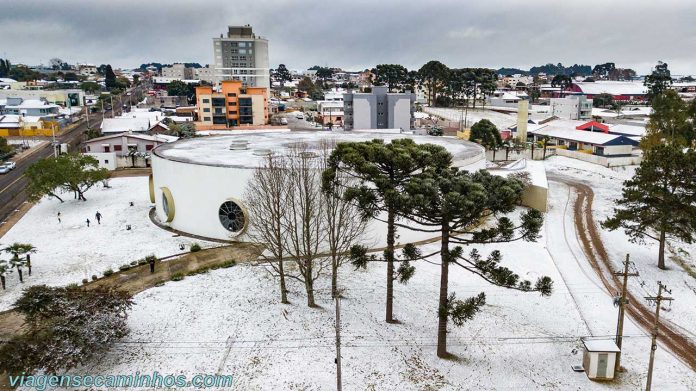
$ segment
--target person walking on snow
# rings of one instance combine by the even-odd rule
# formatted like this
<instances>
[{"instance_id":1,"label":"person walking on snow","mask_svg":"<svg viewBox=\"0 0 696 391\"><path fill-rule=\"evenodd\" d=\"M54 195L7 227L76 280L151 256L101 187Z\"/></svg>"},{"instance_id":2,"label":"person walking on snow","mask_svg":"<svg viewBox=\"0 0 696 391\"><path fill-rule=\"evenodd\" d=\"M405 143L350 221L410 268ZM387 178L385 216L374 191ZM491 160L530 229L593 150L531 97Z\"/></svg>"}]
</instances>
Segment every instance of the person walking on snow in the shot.
<instances>
[{"instance_id":1,"label":"person walking on snow","mask_svg":"<svg viewBox=\"0 0 696 391\"><path fill-rule=\"evenodd\" d=\"M61 220L61 212L58 212L57 215L58 221L59 223L63 222Z\"/></svg>"},{"instance_id":2,"label":"person walking on snow","mask_svg":"<svg viewBox=\"0 0 696 391\"><path fill-rule=\"evenodd\" d=\"M102 216L98 210L95 215L96 221L97 219L98 224L100 224L101 218Z\"/></svg>"},{"instance_id":3,"label":"person walking on snow","mask_svg":"<svg viewBox=\"0 0 696 391\"><path fill-rule=\"evenodd\" d=\"M90 225L90 221L87 217L86 222L88 228Z\"/></svg>"}]
</instances>

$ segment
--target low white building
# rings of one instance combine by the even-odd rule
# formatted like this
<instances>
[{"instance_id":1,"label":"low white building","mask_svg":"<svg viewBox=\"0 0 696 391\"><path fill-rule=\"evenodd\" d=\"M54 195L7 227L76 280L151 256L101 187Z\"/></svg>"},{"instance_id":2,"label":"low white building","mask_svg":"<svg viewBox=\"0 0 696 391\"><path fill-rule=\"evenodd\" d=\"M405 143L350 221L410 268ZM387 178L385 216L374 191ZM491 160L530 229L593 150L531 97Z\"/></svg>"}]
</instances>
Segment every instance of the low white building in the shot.
<instances>
[{"instance_id":1,"label":"low white building","mask_svg":"<svg viewBox=\"0 0 696 391\"><path fill-rule=\"evenodd\" d=\"M344 114L344 104L342 100L338 101L321 101L317 102L317 109L319 117L319 121L325 125L327 125L330 123L336 126L343 126Z\"/></svg>"},{"instance_id":2,"label":"low white building","mask_svg":"<svg viewBox=\"0 0 696 391\"><path fill-rule=\"evenodd\" d=\"M92 139L85 142L83 148L83 153L98 159L100 167L114 170L118 168L131 167L148 167L150 164L150 155L152 150L159 145L178 140L178 137L162 135L150 135L130 133L122 133L104 136Z\"/></svg>"},{"instance_id":3,"label":"low white building","mask_svg":"<svg viewBox=\"0 0 696 391\"><path fill-rule=\"evenodd\" d=\"M147 132L151 125L149 118L128 118L120 117L118 118L105 118L101 125L101 131L103 135L131 132L140 132L142 133Z\"/></svg>"}]
</instances>

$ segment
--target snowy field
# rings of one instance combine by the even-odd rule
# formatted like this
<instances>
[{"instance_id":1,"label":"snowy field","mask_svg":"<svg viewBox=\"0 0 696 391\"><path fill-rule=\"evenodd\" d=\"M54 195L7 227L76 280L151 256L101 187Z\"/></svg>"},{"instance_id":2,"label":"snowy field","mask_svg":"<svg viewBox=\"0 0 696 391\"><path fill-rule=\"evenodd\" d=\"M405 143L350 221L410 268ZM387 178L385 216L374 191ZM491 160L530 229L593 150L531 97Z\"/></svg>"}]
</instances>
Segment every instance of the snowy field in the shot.
<instances>
[{"instance_id":1,"label":"snowy field","mask_svg":"<svg viewBox=\"0 0 696 391\"><path fill-rule=\"evenodd\" d=\"M690 276L677 264L670 260L672 252L666 251L666 263L669 270L661 270L657 268L658 242L649 239L641 244L629 242L628 238L621 229L612 232L600 229L600 235L610 258L616 270L620 270L627 253L641 276L629 278L630 289L638 296L655 296L657 292L657 281L662 281L672 292L671 296L675 298L674 302L665 305L667 310L662 312L662 316L669 319L678 325L695 340L696 338L696 280ZM609 168L565 157L556 156L549 158L546 162L548 172L564 175L583 181L591 186L595 194L593 205L593 214L597 224L613 214L614 200L620 198L623 182L633 176L636 166ZM680 257L696 270L695 254L696 256L696 246L671 240L671 248L686 251Z\"/></svg>"},{"instance_id":2,"label":"snowy field","mask_svg":"<svg viewBox=\"0 0 696 391\"><path fill-rule=\"evenodd\" d=\"M179 245L197 242L204 246L211 244L184 237L173 237L172 233L163 230L153 224L148 217L150 207L147 176L127 178L116 178L109 181L111 188L95 187L85 193L86 202L73 200L72 194L64 194L62 205L57 199L44 199L32 208L7 234L0 238L0 244L8 245L14 242L30 243L37 248L37 253L32 254L32 277L24 273L24 284L20 284L17 273L7 275L7 291L0 291L0 310L8 309L19 296L23 287L36 284L61 285L80 283L83 278L91 279L91 275L101 276L107 268L115 270L120 266L153 253L160 257L180 253ZM97 210L102 216L101 224L97 224L95 217ZM91 222L90 228L85 224L88 218ZM131 230L126 230L126 225L131 225ZM9 258L3 252L0 257ZM59 211L62 222L58 222ZM132 200L134 206L128 206Z\"/></svg>"},{"instance_id":3,"label":"snowy field","mask_svg":"<svg viewBox=\"0 0 696 391\"><path fill-rule=\"evenodd\" d=\"M628 320L625 330L623 365L628 369L617 383L595 383L570 368L582 360L579 337L600 337L614 334L617 309L591 272L573 235L572 211L566 208L572 201L566 186L552 186L550 210L539 242L499 245L506 264L526 279L548 274L556 283L551 298L493 287L456 266L450 267L450 291L463 298L485 291L488 302L483 311L462 328L450 327L449 351L458 357L453 360L437 359L435 352L439 265L418 262L416 276L406 285L396 284L395 313L401 324L384 324L384 264L371 264L365 272L343 267L340 284L346 289L341 305L343 378L344 390L640 390L645 381L650 339ZM334 307L328 292L328 278L319 281L317 301L321 308L307 309L301 285L291 281L291 305L278 304L277 284L260 266L240 265L156 287L137 295L129 320L131 334L106 355L73 372L110 374L154 371L192 376L198 373L233 374L238 390L335 390ZM670 391L696 389L696 375L662 349L657 350L653 389ZM439 247L436 243L423 248L424 254ZM493 248L482 246L481 252L486 254Z\"/></svg>"}]
</instances>

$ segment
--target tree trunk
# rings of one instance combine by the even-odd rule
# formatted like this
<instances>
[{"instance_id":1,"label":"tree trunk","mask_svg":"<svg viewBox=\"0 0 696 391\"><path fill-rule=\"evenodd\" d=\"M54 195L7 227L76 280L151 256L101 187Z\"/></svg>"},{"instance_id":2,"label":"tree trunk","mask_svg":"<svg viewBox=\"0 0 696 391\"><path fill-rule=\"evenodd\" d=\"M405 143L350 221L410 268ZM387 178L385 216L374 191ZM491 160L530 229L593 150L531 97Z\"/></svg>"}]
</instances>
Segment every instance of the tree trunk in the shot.
<instances>
[{"instance_id":1,"label":"tree trunk","mask_svg":"<svg viewBox=\"0 0 696 391\"><path fill-rule=\"evenodd\" d=\"M280 281L281 299L281 303L284 304L289 304L289 302L287 298L287 292L285 279L283 262L281 258L279 261L279 273Z\"/></svg>"},{"instance_id":2,"label":"tree trunk","mask_svg":"<svg viewBox=\"0 0 696 391\"><path fill-rule=\"evenodd\" d=\"M395 213L391 207L388 211L387 249L385 251L385 257L387 264L387 282L386 305L386 323L394 323L393 312L393 294L394 272L394 254L395 232Z\"/></svg>"},{"instance_id":3,"label":"tree trunk","mask_svg":"<svg viewBox=\"0 0 696 391\"><path fill-rule=\"evenodd\" d=\"M333 298L335 299L338 295L337 288L337 281L338 265L336 254L332 255L332 283L331 287L332 297Z\"/></svg>"},{"instance_id":4,"label":"tree trunk","mask_svg":"<svg viewBox=\"0 0 696 391\"><path fill-rule=\"evenodd\" d=\"M21 269L19 268L17 269L20 281L20 283L23 283L23 274Z\"/></svg>"},{"instance_id":5,"label":"tree trunk","mask_svg":"<svg viewBox=\"0 0 696 391\"><path fill-rule=\"evenodd\" d=\"M548 143L544 142L543 147L543 155L542 160L545 160L547 148L547 144Z\"/></svg>"},{"instance_id":6,"label":"tree trunk","mask_svg":"<svg viewBox=\"0 0 696 391\"><path fill-rule=\"evenodd\" d=\"M26 256L28 272L28 275L31 276L31 269L32 271L31 263L31 259L30 254L27 254Z\"/></svg>"},{"instance_id":7,"label":"tree trunk","mask_svg":"<svg viewBox=\"0 0 696 391\"><path fill-rule=\"evenodd\" d=\"M62 203L64 203L64 200L60 197L54 193L53 192L49 192L51 193L48 193L48 195L54 197L60 201Z\"/></svg>"},{"instance_id":8,"label":"tree trunk","mask_svg":"<svg viewBox=\"0 0 696 391\"><path fill-rule=\"evenodd\" d=\"M659 268L663 270L666 270L665 261L665 253L666 233L664 227L660 232L659 246L659 250L658 267Z\"/></svg>"},{"instance_id":9,"label":"tree trunk","mask_svg":"<svg viewBox=\"0 0 696 391\"><path fill-rule=\"evenodd\" d=\"M308 259L305 263L305 275L304 277L307 296L307 303L308 307L316 307L313 288L313 284L312 273L313 275L312 261Z\"/></svg>"},{"instance_id":10,"label":"tree trunk","mask_svg":"<svg viewBox=\"0 0 696 391\"><path fill-rule=\"evenodd\" d=\"M493 154L492 155L492 160L495 161L496 151L496 149L492 149Z\"/></svg>"},{"instance_id":11,"label":"tree trunk","mask_svg":"<svg viewBox=\"0 0 696 391\"><path fill-rule=\"evenodd\" d=\"M439 299L437 343L437 356L441 358L447 357L447 328L448 314L446 310L448 295L448 275L449 253L449 227L448 223L443 223L441 237L442 237L441 248L441 274Z\"/></svg>"},{"instance_id":12,"label":"tree trunk","mask_svg":"<svg viewBox=\"0 0 696 391\"><path fill-rule=\"evenodd\" d=\"M5 277L4 275L0 275L0 282L2 286L2 289L5 290L6 288L6 282Z\"/></svg>"}]
</instances>

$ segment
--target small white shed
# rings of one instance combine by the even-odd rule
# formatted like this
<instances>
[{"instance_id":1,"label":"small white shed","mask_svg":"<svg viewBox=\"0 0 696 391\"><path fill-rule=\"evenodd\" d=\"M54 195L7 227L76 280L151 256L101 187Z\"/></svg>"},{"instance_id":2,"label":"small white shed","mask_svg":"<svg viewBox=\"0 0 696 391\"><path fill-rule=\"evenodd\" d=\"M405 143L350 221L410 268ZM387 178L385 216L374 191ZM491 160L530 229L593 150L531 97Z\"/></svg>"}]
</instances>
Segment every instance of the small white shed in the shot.
<instances>
[{"instance_id":1,"label":"small white shed","mask_svg":"<svg viewBox=\"0 0 696 391\"><path fill-rule=\"evenodd\" d=\"M620 350L612 339L592 339L582 341L585 348L583 359L583 367L589 379L594 380L610 380L614 379L615 373L616 355L619 354Z\"/></svg>"}]
</instances>

